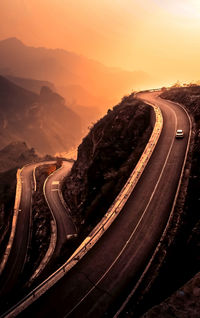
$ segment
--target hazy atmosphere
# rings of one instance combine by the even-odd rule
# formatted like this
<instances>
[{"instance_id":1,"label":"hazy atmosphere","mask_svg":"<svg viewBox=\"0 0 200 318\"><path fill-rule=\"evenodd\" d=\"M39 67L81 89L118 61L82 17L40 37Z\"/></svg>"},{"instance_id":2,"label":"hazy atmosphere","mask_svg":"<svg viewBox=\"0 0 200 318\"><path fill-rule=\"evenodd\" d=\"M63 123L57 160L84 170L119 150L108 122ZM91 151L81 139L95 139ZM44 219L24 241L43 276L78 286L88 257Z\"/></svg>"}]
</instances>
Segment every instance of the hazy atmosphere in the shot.
<instances>
[{"instance_id":1,"label":"hazy atmosphere","mask_svg":"<svg viewBox=\"0 0 200 318\"><path fill-rule=\"evenodd\" d=\"M0 240L0 317L57 318L170 318L200 318L200 98L200 0L0 0Z\"/></svg>"},{"instance_id":2,"label":"hazy atmosphere","mask_svg":"<svg viewBox=\"0 0 200 318\"><path fill-rule=\"evenodd\" d=\"M198 0L170 0L166 1L152 0L80 0L73 1L68 0L28 0L0 0L0 16L1 22L0 39L16 36L27 45L36 46L44 46L50 48L61 48L78 53L101 62L108 66L116 66L126 70L147 72L152 79L164 84L168 84L177 80L199 80L199 67L197 63L199 58L200 48L199 40L200 32L200 4Z\"/></svg>"}]
</instances>

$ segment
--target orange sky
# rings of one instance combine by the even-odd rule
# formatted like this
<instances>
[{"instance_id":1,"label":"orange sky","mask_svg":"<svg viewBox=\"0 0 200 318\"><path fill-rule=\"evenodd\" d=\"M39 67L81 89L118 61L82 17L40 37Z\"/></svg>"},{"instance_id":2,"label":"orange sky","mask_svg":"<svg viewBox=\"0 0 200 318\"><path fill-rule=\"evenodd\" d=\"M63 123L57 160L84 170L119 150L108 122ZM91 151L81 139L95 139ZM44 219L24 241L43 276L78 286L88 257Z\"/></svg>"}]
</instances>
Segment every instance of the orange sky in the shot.
<instances>
[{"instance_id":1,"label":"orange sky","mask_svg":"<svg viewBox=\"0 0 200 318\"><path fill-rule=\"evenodd\" d=\"M0 39L14 36L20 39L26 44L36 46L45 46L51 48L62 48L79 53L100 61L109 66L117 66L130 70L142 70L156 77L164 79L163 83L170 83L178 79L183 80L195 80L200 79L200 5L200 0L0 0L0 19L1 23L0 34Z\"/></svg>"}]
</instances>

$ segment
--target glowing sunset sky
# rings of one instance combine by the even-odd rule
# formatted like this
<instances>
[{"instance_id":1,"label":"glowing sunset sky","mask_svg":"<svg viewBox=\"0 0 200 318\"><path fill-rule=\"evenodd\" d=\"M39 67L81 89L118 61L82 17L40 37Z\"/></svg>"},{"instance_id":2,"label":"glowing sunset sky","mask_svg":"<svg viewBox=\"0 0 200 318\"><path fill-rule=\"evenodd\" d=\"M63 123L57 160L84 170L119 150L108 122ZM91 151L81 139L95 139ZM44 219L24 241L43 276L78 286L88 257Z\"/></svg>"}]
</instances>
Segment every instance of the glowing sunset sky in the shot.
<instances>
[{"instance_id":1,"label":"glowing sunset sky","mask_svg":"<svg viewBox=\"0 0 200 318\"><path fill-rule=\"evenodd\" d=\"M22 40L25 44L35 46L43 46L51 48L63 48L100 61L109 66L117 66L130 70L140 70L161 78L165 77L165 81L184 80L195 80L200 79L200 0L195 0L0 0L0 19L1 23L0 34L0 39L14 36Z\"/></svg>"}]
</instances>

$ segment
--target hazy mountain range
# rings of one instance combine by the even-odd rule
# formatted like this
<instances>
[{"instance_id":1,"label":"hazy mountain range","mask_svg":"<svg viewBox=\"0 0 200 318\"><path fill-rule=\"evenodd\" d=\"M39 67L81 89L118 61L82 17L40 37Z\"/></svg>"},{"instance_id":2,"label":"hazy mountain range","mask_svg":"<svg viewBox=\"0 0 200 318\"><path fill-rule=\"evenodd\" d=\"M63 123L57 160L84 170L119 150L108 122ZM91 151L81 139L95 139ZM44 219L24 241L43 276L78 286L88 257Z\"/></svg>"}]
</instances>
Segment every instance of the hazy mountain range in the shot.
<instances>
[{"instance_id":1,"label":"hazy mountain range","mask_svg":"<svg viewBox=\"0 0 200 318\"><path fill-rule=\"evenodd\" d=\"M65 100L58 94L52 91L49 87L45 86L42 87L39 94L34 93L16 85L4 77L0 76L0 148L1 148L14 141L25 141L29 147L33 147L41 154L55 154L55 152L60 152L69 150L70 148L80 142L81 134L82 136L81 120L79 116L65 105Z\"/></svg>"},{"instance_id":2,"label":"hazy mountain range","mask_svg":"<svg viewBox=\"0 0 200 318\"><path fill-rule=\"evenodd\" d=\"M125 92L149 81L148 75L142 72L129 72L114 68L107 67L100 63L77 54L60 49L35 48L24 45L21 41L15 38L11 38L0 41L0 149L13 141L25 141L29 147L33 147L41 154L54 154L60 152L65 152L80 142L82 137L87 133L87 127L93 123L103 114L117 102L119 101Z\"/></svg>"},{"instance_id":3,"label":"hazy mountain range","mask_svg":"<svg viewBox=\"0 0 200 318\"><path fill-rule=\"evenodd\" d=\"M10 81L16 84L17 85L22 87L26 89L35 93L39 94L42 86L46 86L50 88L51 88L52 91L56 91L54 84L48 81L42 81L33 79L17 77L15 76L14 76L7 75L3 77L5 77Z\"/></svg>"},{"instance_id":4,"label":"hazy mountain range","mask_svg":"<svg viewBox=\"0 0 200 318\"><path fill-rule=\"evenodd\" d=\"M57 89L65 98L67 102L75 103L80 105L89 106L97 106L105 109L109 107L108 103L113 103L117 101L126 93L132 89L138 88L146 84L150 83L151 79L146 73L138 71L132 72L124 71L120 69L107 67L100 63L82 56L60 49L35 48L24 45L21 41L15 38L10 38L5 40L0 41L0 74L21 77L30 78L45 81L49 81L55 84Z\"/></svg>"}]
</instances>

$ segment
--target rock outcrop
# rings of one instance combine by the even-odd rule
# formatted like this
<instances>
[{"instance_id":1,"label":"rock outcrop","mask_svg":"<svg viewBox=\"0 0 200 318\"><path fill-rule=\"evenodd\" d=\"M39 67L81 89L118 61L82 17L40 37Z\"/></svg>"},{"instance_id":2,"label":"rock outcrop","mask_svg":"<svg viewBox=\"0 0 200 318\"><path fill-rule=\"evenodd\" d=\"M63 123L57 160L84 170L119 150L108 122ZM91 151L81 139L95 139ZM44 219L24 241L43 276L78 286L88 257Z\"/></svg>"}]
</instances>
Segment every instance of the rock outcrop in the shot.
<instances>
[{"instance_id":1,"label":"rock outcrop","mask_svg":"<svg viewBox=\"0 0 200 318\"><path fill-rule=\"evenodd\" d=\"M111 110L108 111L107 115L97 122L91 129L88 135L84 138L82 143L78 149L78 156L77 160L73 166L70 176L65 179L63 190L65 199L71 210L78 228L84 223L88 226L93 226L106 212L108 208L118 194L138 160L149 138L152 129L150 121L151 115L151 107L135 99L131 96L123 98L122 102Z\"/></svg>"}]
</instances>

